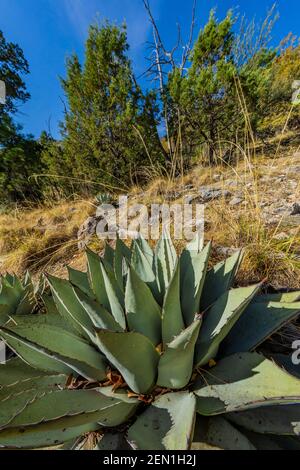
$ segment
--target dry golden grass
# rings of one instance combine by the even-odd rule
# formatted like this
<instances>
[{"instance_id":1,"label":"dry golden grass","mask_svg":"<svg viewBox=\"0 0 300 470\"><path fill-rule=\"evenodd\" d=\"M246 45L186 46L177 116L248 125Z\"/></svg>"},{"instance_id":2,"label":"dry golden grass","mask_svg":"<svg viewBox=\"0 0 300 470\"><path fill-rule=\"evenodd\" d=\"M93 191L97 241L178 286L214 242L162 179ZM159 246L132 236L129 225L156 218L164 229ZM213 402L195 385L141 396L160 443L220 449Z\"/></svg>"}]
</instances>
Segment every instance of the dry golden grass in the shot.
<instances>
[{"instance_id":1,"label":"dry golden grass","mask_svg":"<svg viewBox=\"0 0 300 470\"><path fill-rule=\"evenodd\" d=\"M35 273L48 268L58 263L66 263L78 252L77 247L77 232L79 227L88 215L94 212L93 205L88 201L65 202L52 206L47 206L31 209L18 209L9 213L0 215L0 272L8 271L17 273L21 273L28 269Z\"/></svg>"},{"instance_id":2,"label":"dry golden grass","mask_svg":"<svg viewBox=\"0 0 300 470\"><path fill-rule=\"evenodd\" d=\"M213 247L245 248L244 260L239 274L238 283L245 284L265 279L275 287L300 288L300 227L287 230L283 219L274 224L268 225L263 216L262 203L273 203L275 199L285 198L282 193L285 183L275 189L275 194L272 194L272 179L260 181L262 177L275 177L285 172L289 178L289 168L296 164L300 164L300 157L296 150L284 150L289 156L282 156L282 150L274 156L268 156L244 154L236 166L225 164L210 167L198 165L189 174L172 181L160 178L151 183L139 197L139 201L148 204L154 202L161 203L167 201L171 193L181 193L174 202L181 203L186 194L197 194L197 190L203 186L215 187L234 192L228 185L228 181L238 183L244 201L241 206L228 206L228 200L222 199L209 203L205 210L205 240L213 240ZM294 191L294 199L299 201L300 191L300 180ZM219 250L213 249L212 262L220 260ZM287 237L283 240L276 239L276 235L283 231L287 233ZM180 250L184 243L176 241L175 246ZM186 192L182 189L189 185L193 187Z\"/></svg>"},{"instance_id":3,"label":"dry golden grass","mask_svg":"<svg viewBox=\"0 0 300 470\"><path fill-rule=\"evenodd\" d=\"M266 278L273 286L300 287L300 229L287 230L282 220L272 225L266 224L260 202L275 198L280 198L281 188L277 186L273 195L272 180L260 181L262 177L279 175L287 171L291 165L300 164L300 155L295 156L295 152L288 152L288 156L282 156L281 150L273 157L256 156L249 151L244 153L237 165L233 166L224 163L211 167L198 165L189 173L176 179L157 177L144 188L134 186L129 194L132 201L145 204L169 202L181 203L186 195L197 195L199 189L204 186L223 188L235 192L229 182L238 184L244 200L243 204L231 207L226 199L220 199L207 204L205 210L205 240L213 240L213 261L218 261L222 256L216 247L245 248L245 256L239 275L239 283L244 284ZM77 230L88 216L95 213L95 207L92 200L79 200L74 202L63 201L57 204L30 209L16 209L9 213L0 215L0 272L10 271L20 274L28 269L35 274L44 270L61 275L66 274L65 265L70 264L78 269L85 269L85 256L77 248ZM103 242L94 237L89 246L99 252L103 247ZM273 237L282 231L286 231L288 236L282 241ZM300 181L295 191L295 199L300 195ZM176 248L181 249L184 242L175 242Z\"/></svg>"}]
</instances>

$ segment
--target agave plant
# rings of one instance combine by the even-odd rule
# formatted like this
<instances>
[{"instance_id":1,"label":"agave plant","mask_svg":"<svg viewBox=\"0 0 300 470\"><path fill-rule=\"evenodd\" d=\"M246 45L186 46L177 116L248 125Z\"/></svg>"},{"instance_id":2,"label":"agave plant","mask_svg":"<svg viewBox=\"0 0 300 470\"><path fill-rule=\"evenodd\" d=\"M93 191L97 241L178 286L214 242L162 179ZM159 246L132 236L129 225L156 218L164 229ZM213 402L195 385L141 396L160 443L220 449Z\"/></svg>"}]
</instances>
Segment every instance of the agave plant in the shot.
<instances>
[{"instance_id":1,"label":"agave plant","mask_svg":"<svg viewBox=\"0 0 300 470\"><path fill-rule=\"evenodd\" d=\"M300 448L300 380L287 358L264 356L260 347L267 338L288 322L296 318L300 310L299 293L259 295L261 284L244 287L232 287L242 258L241 251L208 270L211 244L199 250L199 238L188 244L178 258L170 238L164 234L153 251L143 238L135 239L130 249L118 238L115 249L107 245L103 258L87 249L87 273L69 269L69 280L48 276L52 295L44 297L48 313L16 315L0 327L0 336L17 355L0 368L0 446L11 448L38 448L73 443L76 439L93 432L97 442L95 449L202 449L208 446L229 449Z\"/></svg>"},{"instance_id":2,"label":"agave plant","mask_svg":"<svg viewBox=\"0 0 300 470\"><path fill-rule=\"evenodd\" d=\"M100 204L110 204L113 200L113 199L110 193L100 193L95 196L96 201Z\"/></svg>"},{"instance_id":3,"label":"agave plant","mask_svg":"<svg viewBox=\"0 0 300 470\"><path fill-rule=\"evenodd\" d=\"M45 286L43 281L41 280L36 284L34 284L29 273L27 272L22 280L15 275L7 274L3 276L0 276L0 325L5 323L11 316L16 315L18 316L23 315L32 314L35 310L37 306L37 299L43 292Z\"/></svg>"}]
</instances>

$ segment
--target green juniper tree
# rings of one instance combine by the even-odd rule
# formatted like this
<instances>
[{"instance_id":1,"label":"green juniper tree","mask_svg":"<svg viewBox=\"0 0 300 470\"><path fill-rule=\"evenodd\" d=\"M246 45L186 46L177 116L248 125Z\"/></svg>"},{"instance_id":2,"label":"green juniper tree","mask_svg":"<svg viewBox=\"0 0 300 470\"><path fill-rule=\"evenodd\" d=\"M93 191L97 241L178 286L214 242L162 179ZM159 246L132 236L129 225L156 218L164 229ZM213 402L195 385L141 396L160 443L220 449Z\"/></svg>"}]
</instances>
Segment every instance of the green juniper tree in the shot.
<instances>
[{"instance_id":1,"label":"green juniper tree","mask_svg":"<svg viewBox=\"0 0 300 470\"><path fill-rule=\"evenodd\" d=\"M85 51L85 63L81 64L77 55L73 55L68 59L66 78L61 81L67 100L65 119L61 125L62 135L62 145L46 152L44 158L52 173L65 173L81 180L102 182L115 187L123 187L132 182L145 166L156 166L160 160L163 152L157 132L155 98L153 94L144 95L136 82L127 53L128 49L126 27L120 28L107 22L103 26L91 25Z\"/></svg>"},{"instance_id":2,"label":"green juniper tree","mask_svg":"<svg viewBox=\"0 0 300 470\"><path fill-rule=\"evenodd\" d=\"M274 58L268 65L263 76L264 80L258 90L259 100L258 130L261 136L271 136L278 132L282 132L283 128L296 130L300 128L300 106L293 99L293 85L296 92L297 82L300 77L300 45L296 42L283 49L280 53L274 54Z\"/></svg>"},{"instance_id":3,"label":"green juniper tree","mask_svg":"<svg viewBox=\"0 0 300 470\"><path fill-rule=\"evenodd\" d=\"M3 124L2 117L11 113L16 113L18 103L24 103L30 96L26 89L26 86L21 76L29 73L29 66L22 50L18 45L10 42L7 42L2 31L0 29L0 80L4 81L6 86L6 99L5 106L0 106L0 112L1 124Z\"/></svg>"},{"instance_id":4,"label":"green juniper tree","mask_svg":"<svg viewBox=\"0 0 300 470\"><path fill-rule=\"evenodd\" d=\"M204 142L208 145L209 153L209 162L213 164L215 157L215 147L220 135L224 138L231 128L232 119L235 113L234 86L234 78L236 74L236 68L233 56L233 50L234 36L232 30L234 20L230 11L224 20L218 22L212 10L209 20L198 36L190 56L190 66L185 76L180 75L178 68L170 74L168 88L175 107L180 109L182 117L182 129L183 139L192 147L196 147Z\"/></svg>"}]
</instances>

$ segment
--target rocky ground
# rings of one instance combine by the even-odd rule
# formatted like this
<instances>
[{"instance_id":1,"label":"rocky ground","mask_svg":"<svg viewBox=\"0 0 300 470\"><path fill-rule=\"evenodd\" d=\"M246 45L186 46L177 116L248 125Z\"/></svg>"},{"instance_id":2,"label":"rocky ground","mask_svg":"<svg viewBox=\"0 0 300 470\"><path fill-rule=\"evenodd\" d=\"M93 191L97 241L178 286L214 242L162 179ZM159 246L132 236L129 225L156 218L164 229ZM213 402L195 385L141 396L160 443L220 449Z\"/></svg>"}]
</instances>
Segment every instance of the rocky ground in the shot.
<instances>
[{"instance_id":1,"label":"rocky ground","mask_svg":"<svg viewBox=\"0 0 300 470\"><path fill-rule=\"evenodd\" d=\"M267 277L270 283L277 287L285 286L300 287L300 152L295 149L275 158L261 156L241 162L236 167L218 166L213 168L195 167L189 174L175 180L157 179L144 188L135 187L129 194L129 204L142 203L148 206L152 203L201 203L205 205L205 238L213 240L214 256L218 259L228 255L238 248L247 247L247 255L243 268L241 282L248 282ZM19 272L29 269L33 271L46 270L63 273L67 262L77 267L84 268L83 247L88 244L96 250L101 251L104 242L98 240L95 234L99 220L96 216L97 200L81 201L65 202L51 207L44 207L31 210L25 209L0 215L0 273L7 270ZM180 248L180 241L175 244Z\"/></svg>"}]
</instances>

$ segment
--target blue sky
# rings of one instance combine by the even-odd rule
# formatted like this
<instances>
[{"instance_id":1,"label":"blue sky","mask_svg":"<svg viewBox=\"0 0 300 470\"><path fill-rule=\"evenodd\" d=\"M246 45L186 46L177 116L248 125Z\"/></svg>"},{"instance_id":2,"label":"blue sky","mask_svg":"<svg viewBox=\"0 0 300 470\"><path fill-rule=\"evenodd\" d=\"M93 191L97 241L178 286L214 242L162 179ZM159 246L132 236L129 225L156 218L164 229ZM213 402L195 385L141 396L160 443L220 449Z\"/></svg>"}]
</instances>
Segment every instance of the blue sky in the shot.
<instances>
[{"instance_id":1,"label":"blue sky","mask_svg":"<svg viewBox=\"0 0 300 470\"><path fill-rule=\"evenodd\" d=\"M25 80L31 96L30 101L21 107L17 118L24 126L24 130L38 136L43 129L50 129L54 137L58 136L58 122L62 119L63 95L58 78L64 75L66 56L75 51L83 60L84 44L89 24L98 17L120 22L127 21L130 54L136 74L140 75L146 67L145 54L145 42L151 38L151 29L142 5L142 0L0 0L0 28L8 40L18 43L22 48L29 63L31 73ZM188 31L190 20L192 0L151 0L153 12L166 43L172 45L176 39L176 23L180 22L183 32ZM221 18L230 7L249 17L263 18L274 0L198 0L197 19L198 30L206 21L211 8L217 7L217 16ZM280 18L273 32L274 44L291 31L299 35L300 0L277 0Z\"/></svg>"}]
</instances>

